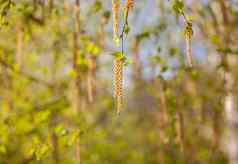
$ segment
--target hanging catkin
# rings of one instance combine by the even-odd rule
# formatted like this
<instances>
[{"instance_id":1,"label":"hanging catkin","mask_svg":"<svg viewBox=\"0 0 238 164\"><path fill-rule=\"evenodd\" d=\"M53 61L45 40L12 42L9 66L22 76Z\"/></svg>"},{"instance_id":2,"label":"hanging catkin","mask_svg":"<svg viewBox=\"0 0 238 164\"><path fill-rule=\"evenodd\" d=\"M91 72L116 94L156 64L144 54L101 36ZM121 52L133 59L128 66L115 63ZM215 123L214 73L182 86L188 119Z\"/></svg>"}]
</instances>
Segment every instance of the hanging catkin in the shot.
<instances>
[{"instance_id":1,"label":"hanging catkin","mask_svg":"<svg viewBox=\"0 0 238 164\"><path fill-rule=\"evenodd\" d=\"M119 114L121 111L123 103L122 89L123 73L123 60L121 59L115 59L114 64L114 84L115 82L114 87L114 95L116 100L117 108L117 113Z\"/></svg>"},{"instance_id":2,"label":"hanging catkin","mask_svg":"<svg viewBox=\"0 0 238 164\"><path fill-rule=\"evenodd\" d=\"M186 22L185 36L186 42L186 55L189 67L192 67L193 66L192 51L191 45L192 37L193 33L192 24L191 22Z\"/></svg>"},{"instance_id":3,"label":"hanging catkin","mask_svg":"<svg viewBox=\"0 0 238 164\"><path fill-rule=\"evenodd\" d=\"M119 0L112 0L112 5L113 21L113 40L118 44L119 36L118 32L119 33L118 27L119 25L119 6L120 8Z\"/></svg>"},{"instance_id":4,"label":"hanging catkin","mask_svg":"<svg viewBox=\"0 0 238 164\"><path fill-rule=\"evenodd\" d=\"M133 7L134 3L134 0L126 0L124 10L124 15L125 23L128 24L128 20L129 10Z\"/></svg>"},{"instance_id":5,"label":"hanging catkin","mask_svg":"<svg viewBox=\"0 0 238 164\"><path fill-rule=\"evenodd\" d=\"M123 97L122 93L123 81L123 68L124 58L115 58L114 63L114 85L114 93L116 101L117 107L117 113L119 114L121 112L123 104ZM118 37L119 11L119 0L112 0L113 21L113 32L114 38L113 38L116 43L117 45L118 43L119 37ZM134 1L135 0L126 0L124 10L124 23L122 31L122 33L120 36L120 37L122 41L122 52L121 52L124 56L123 41L125 29L124 28L128 26L128 18L129 10L133 7Z\"/></svg>"}]
</instances>

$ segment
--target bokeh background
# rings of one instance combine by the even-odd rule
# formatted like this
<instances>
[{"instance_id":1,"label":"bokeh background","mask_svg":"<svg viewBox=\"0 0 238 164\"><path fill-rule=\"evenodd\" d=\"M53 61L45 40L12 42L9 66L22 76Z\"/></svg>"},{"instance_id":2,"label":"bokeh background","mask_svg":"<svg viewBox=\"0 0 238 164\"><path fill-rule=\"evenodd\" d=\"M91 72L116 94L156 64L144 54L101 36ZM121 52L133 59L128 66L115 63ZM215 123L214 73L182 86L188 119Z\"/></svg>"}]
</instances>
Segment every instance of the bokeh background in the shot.
<instances>
[{"instance_id":1,"label":"bokeh background","mask_svg":"<svg viewBox=\"0 0 238 164\"><path fill-rule=\"evenodd\" d=\"M238 164L238 116L237 109L238 83L237 61L238 49L237 45L238 37L238 1L231 0L135 0L133 9L129 12L129 21L130 31L124 38L123 42L126 61L123 70L123 110L118 116L113 93L113 62L115 58L112 54L121 50L121 43L118 48L113 41L113 25L111 1L107 0L0 0L0 141L0 164L74 164L78 163L87 164L226 164ZM182 10L188 20L192 22L193 28L192 44L193 68L188 67L186 56L186 39L184 33L186 23L183 16L176 9ZM125 1L121 0L119 29L120 33L123 25L123 8Z\"/></svg>"}]
</instances>

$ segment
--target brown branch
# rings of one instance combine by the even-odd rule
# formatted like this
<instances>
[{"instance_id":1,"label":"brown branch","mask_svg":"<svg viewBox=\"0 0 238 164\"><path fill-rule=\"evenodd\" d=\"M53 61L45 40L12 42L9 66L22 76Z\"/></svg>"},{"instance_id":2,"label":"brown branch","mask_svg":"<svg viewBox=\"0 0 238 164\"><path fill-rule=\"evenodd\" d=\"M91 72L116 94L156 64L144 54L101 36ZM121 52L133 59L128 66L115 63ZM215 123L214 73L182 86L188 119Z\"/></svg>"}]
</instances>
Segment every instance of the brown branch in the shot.
<instances>
[{"instance_id":1,"label":"brown branch","mask_svg":"<svg viewBox=\"0 0 238 164\"><path fill-rule=\"evenodd\" d=\"M224 25L228 25L229 23L229 19L226 6L225 3L225 1L223 0L219 0L219 2L222 14L223 18L223 21Z\"/></svg>"}]
</instances>

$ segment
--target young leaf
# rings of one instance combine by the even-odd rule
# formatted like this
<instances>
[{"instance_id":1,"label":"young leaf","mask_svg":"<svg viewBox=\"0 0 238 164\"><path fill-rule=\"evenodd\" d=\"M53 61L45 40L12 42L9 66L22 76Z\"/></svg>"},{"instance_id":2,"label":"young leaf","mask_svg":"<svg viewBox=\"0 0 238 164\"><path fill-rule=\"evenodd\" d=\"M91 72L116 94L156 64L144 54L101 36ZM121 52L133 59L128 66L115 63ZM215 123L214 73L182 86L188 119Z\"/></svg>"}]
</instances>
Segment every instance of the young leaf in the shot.
<instances>
[{"instance_id":1,"label":"young leaf","mask_svg":"<svg viewBox=\"0 0 238 164\"><path fill-rule=\"evenodd\" d=\"M173 10L178 14L182 14L184 11L184 4L182 0L174 0L173 3Z\"/></svg>"},{"instance_id":2,"label":"young leaf","mask_svg":"<svg viewBox=\"0 0 238 164\"><path fill-rule=\"evenodd\" d=\"M121 52L114 52L113 51L112 56L114 56L115 59L124 59L125 57L123 53Z\"/></svg>"}]
</instances>

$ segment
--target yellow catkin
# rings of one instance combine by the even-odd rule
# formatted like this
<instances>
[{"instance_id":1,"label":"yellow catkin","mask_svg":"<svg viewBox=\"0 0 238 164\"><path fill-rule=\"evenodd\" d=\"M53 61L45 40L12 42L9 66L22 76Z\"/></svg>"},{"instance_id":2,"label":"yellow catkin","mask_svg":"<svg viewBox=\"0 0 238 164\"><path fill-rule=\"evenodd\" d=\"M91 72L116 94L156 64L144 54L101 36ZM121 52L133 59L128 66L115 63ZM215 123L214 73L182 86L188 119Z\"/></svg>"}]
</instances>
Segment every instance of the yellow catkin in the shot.
<instances>
[{"instance_id":1,"label":"yellow catkin","mask_svg":"<svg viewBox=\"0 0 238 164\"><path fill-rule=\"evenodd\" d=\"M122 89L123 81L122 83L123 79L123 60L121 59L115 59L114 66L114 94L116 100L117 106L117 113L119 114L121 111L123 103Z\"/></svg>"},{"instance_id":2,"label":"yellow catkin","mask_svg":"<svg viewBox=\"0 0 238 164\"><path fill-rule=\"evenodd\" d=\"M128 24L128 19L129 11L134 5L134 0L126 0L124 10L124 16L126 24Z\"/></svg>"},{"instance_id":3,"label":"yellow catkin","mask_svg":"<svg viewBox=\"0 0 238 164\"><path fill-rule=\"evenodd\" d=\"M118 40L119 36L118 38L119 34L118 34L119 32L118 28L119 24L119 9L120 7L119 0L112 0L112 5L113 21L113 38L115 41Z\"/></svg>"},{"instance_id":4,"label":"yellow catkin","mask_svg":"<svg viewBox=\"0 0 238 164\"><path fill-rule=\"evenodd\" d=\"M192 23L188 22L187 22L185 31L186 47L186 55L189 67L192 67L193 66L193 62L192 51L191 45L193 32L192 27Z\"/></svg>"}]
</instances>

